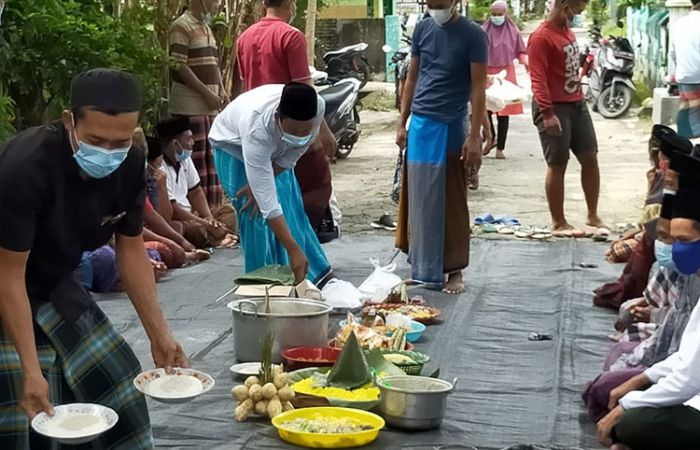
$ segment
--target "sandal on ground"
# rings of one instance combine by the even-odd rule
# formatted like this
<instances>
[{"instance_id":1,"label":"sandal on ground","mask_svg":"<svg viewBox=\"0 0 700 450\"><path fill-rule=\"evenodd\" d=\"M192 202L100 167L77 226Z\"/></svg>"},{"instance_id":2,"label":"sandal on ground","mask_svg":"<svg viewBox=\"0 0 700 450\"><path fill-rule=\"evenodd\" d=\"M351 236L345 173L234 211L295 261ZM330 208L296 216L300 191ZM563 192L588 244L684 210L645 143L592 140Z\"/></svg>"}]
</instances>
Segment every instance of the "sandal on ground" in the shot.
<instances>
[{"instance_id":1,"label":"sandal on ground","mask_svg":"<svg viewBox=\"0 0 700 450\"><path fill-rule=\"evenodd\" d=\"M531 238L535 233L533 229L530 227L522 227L522 228L515 230L514 234L516 238L525 239Z\"/></svg>"},{"instance_id":2,"label":"sandal on ground","mask_svg":"<svg viewBox=\"0 0 700 450\"><path fill-rule=\"evenodd\" d=\"M592 239L597 242L606 242L610 236L611 232L608 228L604 227L601 227L596 230L593 234Z\"/></svg>"},{"instance_id":3,"label":"sandal on ground","mask_svg":"<svg viewBox=\"0 0 700 450\"><path fill-rule=\"evenodd\" d=\"M397 227L397 224L391 217L388 213L385 213L377 220L369 224L374 229L389 231L396 231Z\"/></svg>"},{"instance_id":4,"label":"sandal on ground","mask_svg":"<svg viewBox=\"0 0 700 450\"><path fill-rule=\"evenodd\" d=\"M514 227L506 225L501 225L496 227L499 234L506 235L512 235L516 232L515 231Z\"/></svg>"},{"instance_id":5,"label":"sandal on ground","mask_svg":"<svg viewBox=\"0 0 700 450\"><path fill-rule=\"evenodd\" d=\"M498 231L497 227L495 225L491 224L483 224L481 228L483 233L497 233Z\"/></svg>"}]
</instances>

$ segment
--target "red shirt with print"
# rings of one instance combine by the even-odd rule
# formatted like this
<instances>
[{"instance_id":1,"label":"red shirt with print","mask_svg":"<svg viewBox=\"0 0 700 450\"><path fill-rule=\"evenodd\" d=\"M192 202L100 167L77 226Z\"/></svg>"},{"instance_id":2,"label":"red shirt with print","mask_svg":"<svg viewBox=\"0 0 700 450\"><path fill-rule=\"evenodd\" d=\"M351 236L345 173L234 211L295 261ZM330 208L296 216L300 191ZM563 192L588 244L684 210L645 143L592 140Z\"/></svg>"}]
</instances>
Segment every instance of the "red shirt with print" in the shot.
<instances>
[{"instance_id":1,"label":"red shirt with print","mask_svg":"<svg viewBox=\"0 0 700 450\"><path fill-rule=\"evenodd\" d=\"M244 81L246 91L267 84L284 84L294 81L304 81L310 79L306 40L304 34L284 21L277 18L265 17L247 29L237 40L237 59L241 77Z\"/></svg>"},{"instance_id":2,"label":"red shirt with print","mask_svg":"<svg viewBox=\"0 0 700 450\"><path fill-rule=\"evenodd\" d=\"M580 67L579 51L575 35L571 29L567 28L563 29L548 21L544 21L530 37L528 43L528 49L533 95L544 117L548 118L554 116L553 103L575 103L584 99L580 83L579 65Z\"/></svg>"}]
</instances>

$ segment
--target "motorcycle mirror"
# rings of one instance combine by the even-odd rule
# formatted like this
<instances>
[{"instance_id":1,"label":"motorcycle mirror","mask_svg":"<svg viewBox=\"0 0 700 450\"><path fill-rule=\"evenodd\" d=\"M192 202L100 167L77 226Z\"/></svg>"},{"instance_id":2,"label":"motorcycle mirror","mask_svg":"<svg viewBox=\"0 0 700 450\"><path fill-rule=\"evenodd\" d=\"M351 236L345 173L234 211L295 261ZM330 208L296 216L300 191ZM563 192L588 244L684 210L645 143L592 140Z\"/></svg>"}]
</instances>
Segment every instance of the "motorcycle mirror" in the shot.
<instances>
[{"instance_id":1,"label":"motorcycle mirror","mask_svg":"<svg viewBox=\"0 0 700 450\"><path fill-rule=\"evenodd\" d=\"M392 47L386 44L384 45L383 45L382 49L384 53L391 53L393 51Z\"/></svg>"},{"instance_id":2,"label":"motorcycle mirror","mask_svg":"<svg viewBox=\"0 0 700 450\"><path fill-rule=\"evenodd\" d=\"M618 20L617 23L617 27L620 28L624 28L624 24L622 20Z\"/></svg>"}]
</instances>

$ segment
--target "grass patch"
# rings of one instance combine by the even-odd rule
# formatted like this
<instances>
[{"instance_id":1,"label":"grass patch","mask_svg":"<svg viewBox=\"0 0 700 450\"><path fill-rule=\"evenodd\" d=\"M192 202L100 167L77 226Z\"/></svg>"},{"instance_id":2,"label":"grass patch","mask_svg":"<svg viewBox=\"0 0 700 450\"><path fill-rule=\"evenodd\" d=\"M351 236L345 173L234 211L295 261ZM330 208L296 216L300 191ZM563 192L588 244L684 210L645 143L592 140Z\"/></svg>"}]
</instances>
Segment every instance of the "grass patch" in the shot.
<instances>
[{"instance_id":1,"label":"grass patch","mask_svg":"<svg viewBox=\"0 0 700 450\"><path fill-rule=\"evenodd\" d=\"M634 81L635 86L635 90L633 98L633 104L638 106L641 105L643 101L647 98L653 98L653 93L652 88L643 81L644 80L636 79Z\"/></svg>"},{"instance_id":2,"label":"grass patch","mask_svg":"<svg viewBox=\"0 0 700 450\"><path fill-rule=\"evenodd\" d=\"M395 111L395 95L386 91L381 90L370 93L361 100L362 109L384 112L388 112Z\"/></svg>"}]
</instances>

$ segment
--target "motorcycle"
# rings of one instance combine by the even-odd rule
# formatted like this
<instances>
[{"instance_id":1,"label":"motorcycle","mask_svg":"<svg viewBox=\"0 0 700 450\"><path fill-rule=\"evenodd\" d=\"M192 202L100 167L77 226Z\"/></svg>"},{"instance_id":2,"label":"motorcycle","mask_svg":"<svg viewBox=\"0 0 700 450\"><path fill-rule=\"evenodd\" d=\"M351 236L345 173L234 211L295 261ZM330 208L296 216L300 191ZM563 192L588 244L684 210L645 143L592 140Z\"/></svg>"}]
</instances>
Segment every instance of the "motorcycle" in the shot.
<instances>
[{"instance_id":1,"label":"motorcycle","mask_svg":"<svg viewBox=\"0 0 700 450\"><path fill-rule=\"evenodd\" d=\"M395 92L396 102L395 107L400 110L402 98L403 89L408 73L408 69L410 65L410 56L412 40L407 31L405 24L401 25L403 31L402 36L401 43L405 44L394 51L391 46L385 44L382 48L385 54L394 53L391 58L391 64L394 68L395 88Z\"/></svg>"},{"instance_id":2,"label":"motorcycle","mask_svg":"<svg viewBox=\"0 0 700 450\"><path fill-rule=\"evenodd\" d=\"M633 93L637 89L632 81L635 62L634 51L629 41L625 38L611 36L607 39L603 39L600 35L599 27L589 31L594 43L586 47L581 57L582 63L581 78L588 77L588 82L583 84L586 101L592 105L592 109L599 112L603 117L611 119L619 118L627 112L631 106Z\"/></svg>"},{"instance_id":3,"label":"motorcycle","mask_svg":"<svg viewBox=\"0 0 700 450\"><path fill-rule=\"evenodd\" d=\"M346 78L335 83L324 89L319 91L319 95L324 99L326 105L325 118L337 141L336 158L341 159L348 158L359 138L360 132L359 126L360 118L357 107L361 82L354 78ZM329 84L330 78L327 73L310 68L313 82L317 85Z\"/></svg>"},{"instance_id":4,"label":"motorcycle","mask_svg":"<svg viewBox=\"0 0 700 450\"><path fill-rule=\"evenodd\" d=\"M365 43L359 43L354 45L325 53L324 57L325 69L328 75L328 80L332 85L346 78L355 78L360 81L360 88L363 88L369 80L373 69L368 59L365 57L364 52L369 46Z\"/></svg>"}]
</instances>

